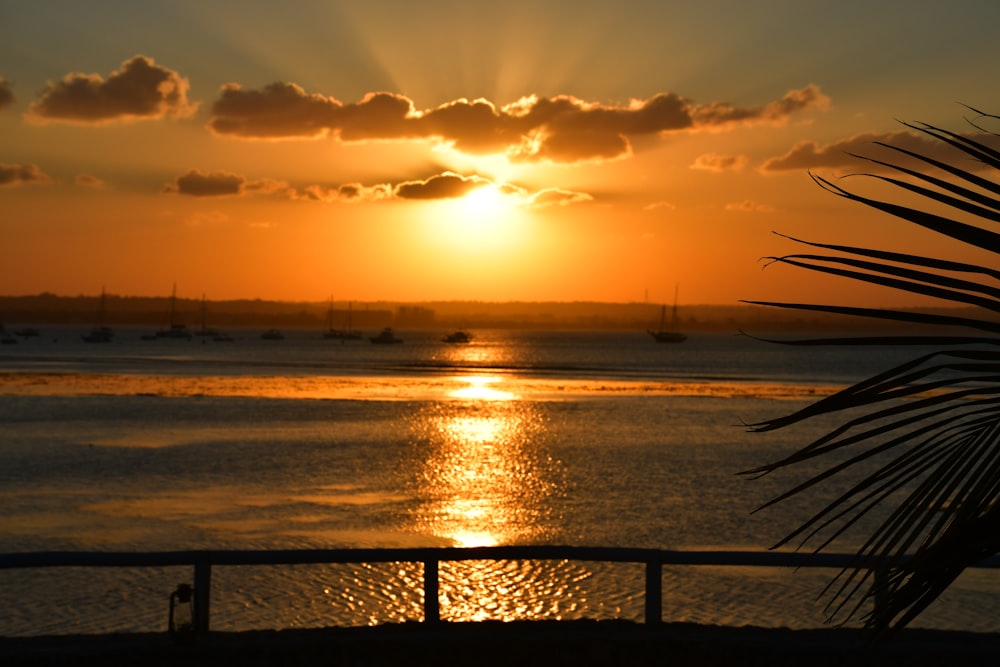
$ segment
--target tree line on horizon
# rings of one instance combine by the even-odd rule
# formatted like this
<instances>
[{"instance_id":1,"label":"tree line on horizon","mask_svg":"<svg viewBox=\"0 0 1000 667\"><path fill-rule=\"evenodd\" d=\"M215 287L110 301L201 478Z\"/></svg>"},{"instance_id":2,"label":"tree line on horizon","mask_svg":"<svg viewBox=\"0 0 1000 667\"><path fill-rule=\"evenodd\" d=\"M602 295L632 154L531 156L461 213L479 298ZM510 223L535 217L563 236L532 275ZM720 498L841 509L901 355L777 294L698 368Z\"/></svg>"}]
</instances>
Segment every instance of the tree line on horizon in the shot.
<instances>
[{"instance_id":1,"label":"tree line on horizon","mask_svg":"<svg viewBox=\"0 0 1000 667\"><path fill-rule=\"evenodd\" d=\"M653 303L432 301L412 303L336 301L333 307L333 320L341 327L350 312L352 327L373 329L386 326L484 328L554 328L644 330L656 323L661 306ZM177 297L175 304L175 319L190 326L198 326L205 320L208 325L232 327L273 326L293 328L314 328L324 326L330 317L330 302L278 301L255 299L221 300L217 301ZM736 304L678 306L679 323L687 331L704 331L737 333L742 330L764 332L770 331L871 330L871 322L861 319L846 321L829 314L779 313L756 306ZM100 305L100 295L61 296L45 293L25 296L0 296L0 323L6 326L52 324L93 324ZM170 297L138 297L107 294L104 318L108 325L165 325L170 311Z\"/></svg>"}]
</instances>

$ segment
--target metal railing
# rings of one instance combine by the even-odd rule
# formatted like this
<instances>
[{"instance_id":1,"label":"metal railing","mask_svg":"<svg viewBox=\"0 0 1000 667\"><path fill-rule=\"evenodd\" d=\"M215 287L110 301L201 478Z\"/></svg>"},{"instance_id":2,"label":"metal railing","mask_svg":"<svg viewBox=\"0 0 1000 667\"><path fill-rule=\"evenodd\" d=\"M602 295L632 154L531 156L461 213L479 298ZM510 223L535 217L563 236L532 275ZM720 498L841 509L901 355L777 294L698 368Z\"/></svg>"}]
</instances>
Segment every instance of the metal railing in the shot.
<instances>
[{"instance_id":1,"label":"metal railing","mask_svg":"<svg viewBox=\"0 0 1000 667\"><path fill-rule=\"evenodd\" d=\"M33 552L0 554L0 569L70 567L154 567L193 566L195 632L201 634L209 632L210 618L212 567L217 566L334 564L417 562L423 564L424 622L435 623L441 621L439 563L475 560L511 561L522 560L556 560L645 564L644 619L646 624L662 623L662 566L801 567L837 568L854 567L858 559L854 554L691 550L686 551L626 548L559 546L496 546L467 548L388 548L354 549L169 551L165 552ZM1000 557L995 556L978 563L975 567L1000 569ZM887 576L886 572L871 567L877 578Z\"/></svg>"}]
</instances>

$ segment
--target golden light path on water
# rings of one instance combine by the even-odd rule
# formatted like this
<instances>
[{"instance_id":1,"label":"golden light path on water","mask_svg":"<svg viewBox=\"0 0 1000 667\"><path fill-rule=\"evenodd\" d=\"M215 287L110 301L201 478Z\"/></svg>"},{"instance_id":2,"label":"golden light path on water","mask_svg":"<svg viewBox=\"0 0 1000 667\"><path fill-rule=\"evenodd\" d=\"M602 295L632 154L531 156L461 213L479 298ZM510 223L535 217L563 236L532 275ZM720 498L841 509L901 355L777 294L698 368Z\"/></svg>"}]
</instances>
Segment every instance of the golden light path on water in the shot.
<instances>
[{"instance_id":1,"label":"golden light path on water","mask_svg":"<svg viewBox=\"0 0 1000 667\"><path fill-rule=\"evenodd\" d=\"M430 487L424 490L438 500L427 518L429 532L448 538L458 546L470 547L495 545L515 537L503 528L520 509L516 504L519 487L537 481L534 471L523 464L530 457L526 451L531 431L540 427L531 421L537 418L524 408L515 404L516 394L489 386L501 382L497 376L468 376L455 379L465 385L448 393L451 397L474 403L449 405L426 416L425 433L432 440L433 454L424 464L421 477Z\"/></svg>"},{"instance_id":2,"label":"golden light path on water","mask_svg":"<svg viewBox=\"0 0 1000 667\"><path fill-rule=\"evenodd\" d=\"M535 541L552 518L546 499L558 490L558 464L534 448L546 426L540 413L515 393L502 388L505 379L494 375L454 377L457 387L446 393L451 400L432 404L414 420L414 434L428 449L417 478L419 496L428 502L414 520L413 530L446 539L455 546L470 547ZM537 564L471 561L441 564L441 610L447 618L469 620L525 618L539 599L525 592L541 573Z\"/></svg>"}]
</instances>

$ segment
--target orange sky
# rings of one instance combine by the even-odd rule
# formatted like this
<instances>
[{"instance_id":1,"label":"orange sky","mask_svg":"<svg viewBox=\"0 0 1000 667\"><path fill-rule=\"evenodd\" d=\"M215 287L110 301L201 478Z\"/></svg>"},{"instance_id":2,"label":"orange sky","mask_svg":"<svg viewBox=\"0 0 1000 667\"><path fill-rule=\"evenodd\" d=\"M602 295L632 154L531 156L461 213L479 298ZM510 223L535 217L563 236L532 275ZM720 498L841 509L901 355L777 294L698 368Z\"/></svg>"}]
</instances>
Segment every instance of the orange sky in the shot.
<instances>
[{"instance_id":1,"label":"orange sky","mask_svg":"<svg viewBox=\"0 0 1000 667\"><path fill-rule=\"evenodd\" d=\"M810 180L808 170L832 178L866 168L847 152L876 153L875 140L938 151L896 122L915 119L970 132L962 102L995 113L1000 107L993 69L1000 51L991 29L1000 23L1000 6L989 1L951 10L936 2L839 3L779 2L705 2L693 7L633 0L613 3L297 2L292 12L266 2L97 2L3 3L0 9L0 288L3 293L167 295L176 282L180 296L298 300L568 300L629 301L672 299L675 285L686 303L732 304L741 299L847 301L873 305L910 305L907 295L865 290L777 266L762 272L759 257L802 249L771 231L817 241L931 252L938 239L825 192ZM863 179L849 179L848 187L881 192Z\"/></svg>"}]
</instances>

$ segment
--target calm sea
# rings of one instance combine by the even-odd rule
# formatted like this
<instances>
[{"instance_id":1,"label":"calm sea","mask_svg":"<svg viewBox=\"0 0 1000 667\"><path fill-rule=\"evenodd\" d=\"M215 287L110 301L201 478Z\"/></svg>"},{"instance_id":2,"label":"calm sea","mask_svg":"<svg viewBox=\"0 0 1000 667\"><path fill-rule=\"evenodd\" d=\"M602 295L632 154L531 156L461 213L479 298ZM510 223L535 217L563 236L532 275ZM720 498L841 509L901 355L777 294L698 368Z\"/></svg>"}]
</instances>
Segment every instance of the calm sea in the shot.
<instances>
[{"instance_id":1,"label":"calm sea","mask_svg":"<svg viewBox=\"0 0 1000 667\"><path fill-rule=\"evenodd\" d=\"M748 433L744 424L787 413L846 384L918 354L915 349L815 349L777 346L733 334L693 334L685 344L656 344L643 332L474 331L471 344L445 344L442 331L399 331L401 346L327 340L317 331L287 331L284 340L263 340L258 330L233 331L234 341L142 339L143 330L118 329L114 343L84 344L77 329L46 328L40 336L0 348L0 552L55 550L125 551L552 544L631 547L765 550L836 492L836 487L754 514L756 506L817 468L746 480L736 473L786 454L835 424L829 420L774 433ZM212 628L223 630L382 623L421 618L421 577L416 565L221 567L213 571ZM453 619L576 618L643 618L642 566L571 562L442 563L442 617ZM0 572L0 636L164 630L169 592L191 576L186 568L151 570L21 570ZM813 628L824 624L823 600L815 600L834 571L701 567L664 570L664 620ZM917 626L1000 631L1000 585L991 571L966 574ZM834 549L845 551L858 544L864 532L845 537Z\"/></svg>"}]
</instances>

